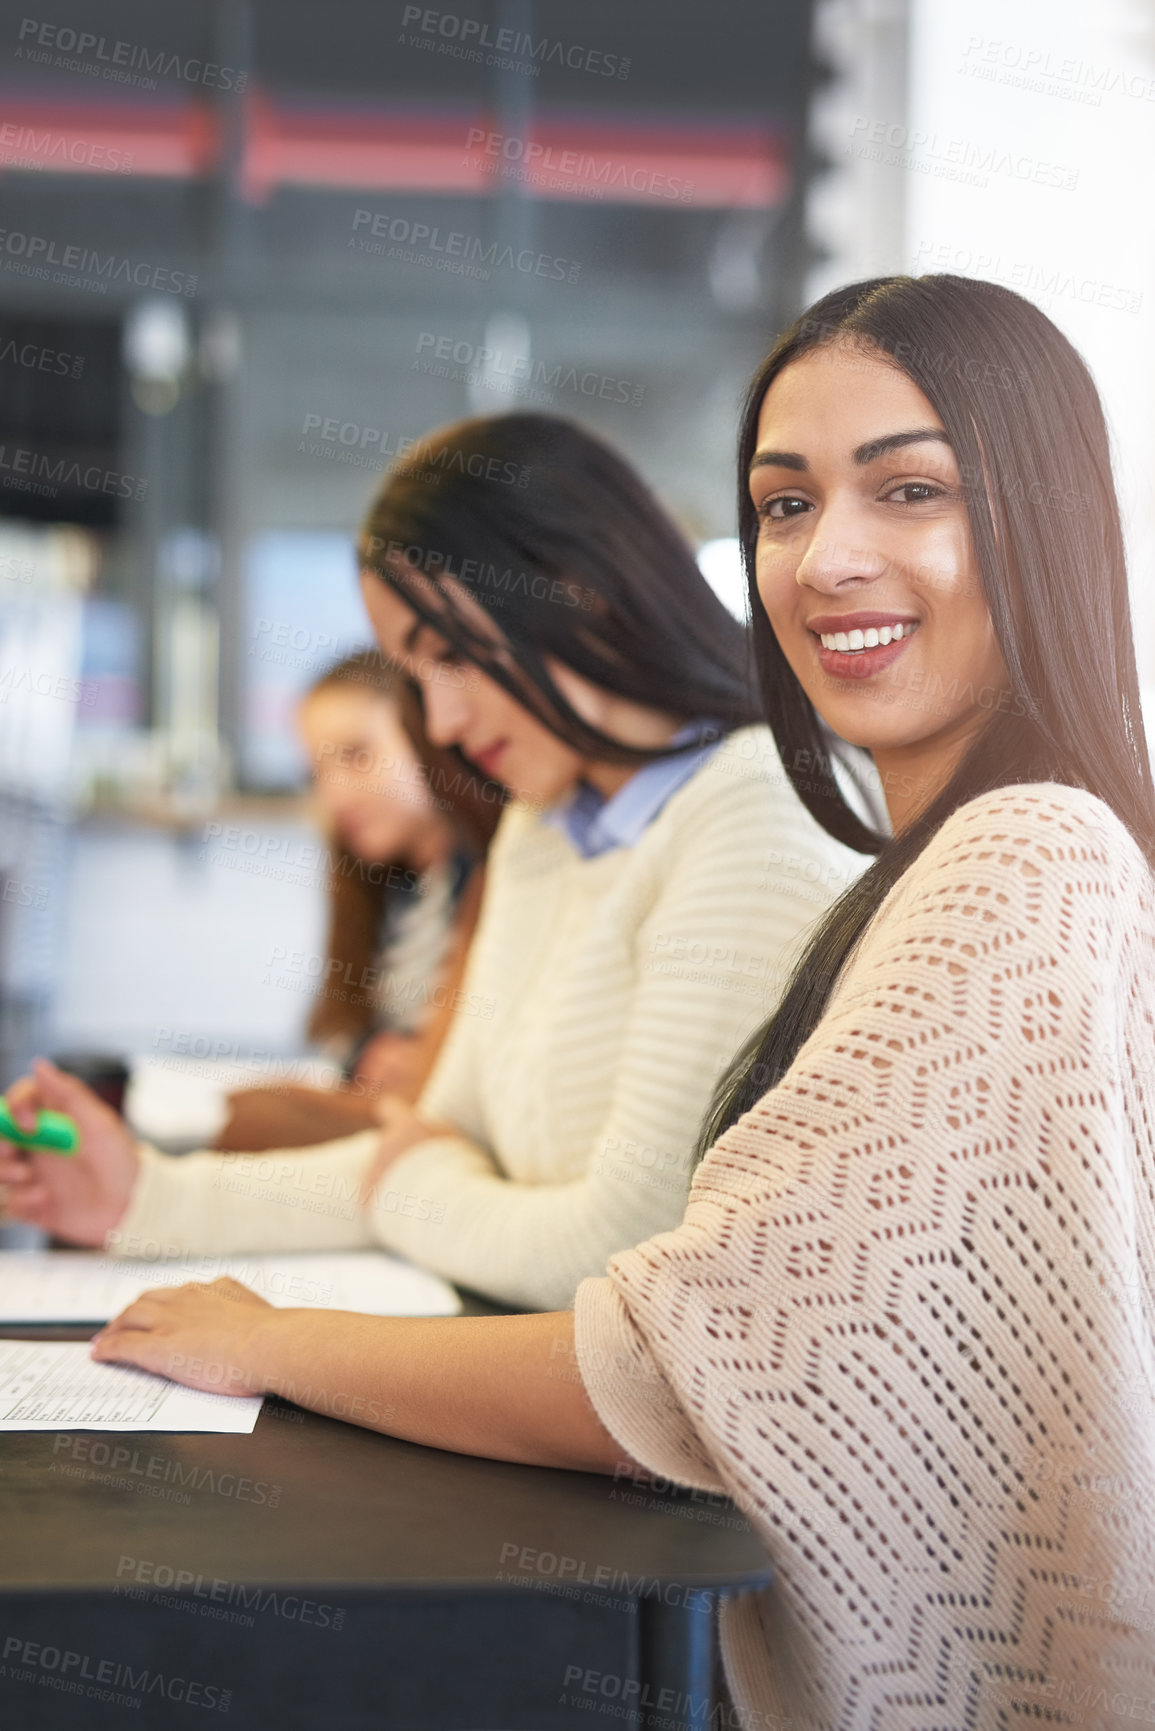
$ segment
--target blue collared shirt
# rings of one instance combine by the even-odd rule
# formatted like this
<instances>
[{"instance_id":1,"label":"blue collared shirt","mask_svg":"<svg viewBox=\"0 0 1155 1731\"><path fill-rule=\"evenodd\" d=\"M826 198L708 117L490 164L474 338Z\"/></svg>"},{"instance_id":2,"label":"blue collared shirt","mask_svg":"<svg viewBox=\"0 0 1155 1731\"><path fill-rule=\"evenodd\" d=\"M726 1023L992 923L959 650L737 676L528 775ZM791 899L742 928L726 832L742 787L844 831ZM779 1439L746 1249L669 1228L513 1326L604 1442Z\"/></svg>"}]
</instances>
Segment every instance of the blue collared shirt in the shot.
<instances>
[{"instance_id":1,"label":"blue collared shirt","mask_svg":"<svg viewBox=\"0 0 1155 1731\"><path fill-rule=\"evenodd\" d=\"M560 830L583 858L589 859L619 847L633 846L671 798L717 750L722 741L720 723L696 720L682 727L669 742L674 745L704 739L703 743L675 756L658 759L640 767L618 791L608 798L583 781L565 801L543 813L543 821Z\"/></svg>"}]
</instances>

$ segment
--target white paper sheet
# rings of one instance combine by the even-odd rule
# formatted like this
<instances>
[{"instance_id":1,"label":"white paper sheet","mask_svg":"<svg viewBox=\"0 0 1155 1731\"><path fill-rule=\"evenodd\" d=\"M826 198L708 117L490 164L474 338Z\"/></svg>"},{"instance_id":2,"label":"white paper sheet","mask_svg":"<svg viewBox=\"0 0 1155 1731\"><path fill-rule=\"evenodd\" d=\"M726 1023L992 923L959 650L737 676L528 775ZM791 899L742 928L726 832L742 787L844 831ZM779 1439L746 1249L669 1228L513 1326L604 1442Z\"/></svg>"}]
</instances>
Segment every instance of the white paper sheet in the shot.
<instances>
[{"instance_id":1,"label":"white paper sheet","mask_svg":"<svg viewBox=\"0 0 1155 1731\"><path fill-rule=\"evenodd\" d=\"M228 1117L227 1095L236 1089L273 1086L279 1080L322 1088L335 1087L342 1077L339 1067L326 1059L312 1058L273 1060L188 1059L169 1054L145 1054L131 1059L131 1080L126 1094L125 1114L137 1133L147 1140L184 1148L206 1147L214 1141Z\"/></svg>"},{"instance_id":2,"label":"white paper sheet","mask_svg":"<svg viewBox=\"0 0 1155 1731\"><path fill-rule=\"evenodd\" d=\"M152 1262L117 1259L86 1251L12 1251L0 1252L0 1323L105 1323L147 1289L232 1276L277 1306L350 1310L379 1315L453 1315L461 1306L454 1289L440 1278L382 1250L189 1258Z\"/></svg>"},{"instance_id":3,"label":"white paper sheet","mask_svg":"<svg viewBox=\"0 0 1155 1731\"><path fill-rule=\"evenodd\" d=\"M234 1396L198 1392L134 1367L97 1363L90 1358L88 1343L36 1343L0 1340L0 1431L57 1431L61 1430L209 1432L247 1434L253 1431L263 1400L263 1396Z\"/></svg>"}]
</instances>

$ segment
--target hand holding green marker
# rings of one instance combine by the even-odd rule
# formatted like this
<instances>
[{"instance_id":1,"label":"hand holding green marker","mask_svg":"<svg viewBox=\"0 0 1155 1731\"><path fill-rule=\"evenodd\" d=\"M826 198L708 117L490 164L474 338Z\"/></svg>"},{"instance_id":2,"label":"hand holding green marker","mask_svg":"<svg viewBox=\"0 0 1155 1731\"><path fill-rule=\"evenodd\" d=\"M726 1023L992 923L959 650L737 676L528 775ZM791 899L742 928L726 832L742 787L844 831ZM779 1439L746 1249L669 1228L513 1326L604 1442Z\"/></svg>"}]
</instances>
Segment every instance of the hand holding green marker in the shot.
<instances>
[{"instance_id":1,"label":"hand holding green marker","mask_svg":"<svg viewBox=\"0 0 1155 1731\"><path fill-rule=\"evenodd\" d=\"M65 1114L56 1111L44 1109L38 1111L33 1131L24 1131L12 1117L5 1098L0 1095L0 1138L23 1147L64 1156L73 1156L80 1144L80 1131L74 1120Z\"/></svg>"}]
</instances>

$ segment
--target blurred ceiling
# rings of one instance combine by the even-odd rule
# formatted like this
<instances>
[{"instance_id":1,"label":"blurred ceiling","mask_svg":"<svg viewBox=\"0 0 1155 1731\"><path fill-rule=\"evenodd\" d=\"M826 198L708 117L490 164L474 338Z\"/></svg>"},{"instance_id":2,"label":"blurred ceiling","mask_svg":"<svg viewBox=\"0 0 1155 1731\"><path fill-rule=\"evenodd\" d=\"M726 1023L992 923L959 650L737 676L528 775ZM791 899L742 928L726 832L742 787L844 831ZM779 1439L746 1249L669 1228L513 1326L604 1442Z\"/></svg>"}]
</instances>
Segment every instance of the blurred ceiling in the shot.
<instances>
[{"instance_id":1,"label":"blurred ceiling","mask_svg":"<svg viewBox=\"0 0 1155 1731\"><path fill-rule=\"evenodd\" d=\"M809 4L780 0L760 14L742 0L676 5L570 0L473 0L467 10L340 0L320 11L306 0L230 0L162 18L142 0L103 0L96 20L30 16L21 4L0 7L0 166L49 173L199 178L230 167L241 197L260 203L282 184L485 193L499 176L518 180L538 197L636 203L688 186L700 207L773 206L785 195L791 142L805 90Z\"/></svg>"}]
</instances>

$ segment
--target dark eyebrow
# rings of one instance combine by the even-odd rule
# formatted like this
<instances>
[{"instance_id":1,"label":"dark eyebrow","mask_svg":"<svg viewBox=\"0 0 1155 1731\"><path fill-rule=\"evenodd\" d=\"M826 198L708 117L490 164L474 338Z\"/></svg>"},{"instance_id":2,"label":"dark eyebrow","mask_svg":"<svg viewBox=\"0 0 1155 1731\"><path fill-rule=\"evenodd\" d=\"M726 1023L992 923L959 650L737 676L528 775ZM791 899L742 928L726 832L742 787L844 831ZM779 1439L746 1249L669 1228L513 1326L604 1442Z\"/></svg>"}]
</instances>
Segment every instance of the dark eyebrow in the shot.
<instances>
[{"instance_id":1,"label":"dark eyebrow","mask_svg":"<svg viewBox=\"0 0 1155 1731\"><path fill-rule=\"evenodd\" d=\"M856 465L862 466L891 451L916 443L932 441L949 445L950 441L943 430L935 428L921 428L885 435L862 444L853 451L853 459ZM778 467L797 472L807 472L809 465L802 453L783 451L764 450L755 453L751 461L751 472L763 466Z\"/></svg>"},{"instance_id":2,"label":"dark eyebrow","mask_svg":"<svg viewBox=\"0 0 1155 1731\"><path fill-rule=\"evenodd\" d=\"M866 465L882 455L911 444L926 442L935 442L950 445L949 436L940 428L920 428L883 436L866 442L855 449L852 460L858 465Z\"/></svg>"},{"instance_id":3,"label":"dark eyebrow","mask_svg":"<svg viewBox=\"0 0 1155 1731\"><path fill-rule=\"evenodd\" d=\"M780 451L765 450L756 452L751 461L750 468L751 474L755 469L765 466L779 467L799 472L807 472L808 464L804 456L799 453Z\"/></svg>"}]
</instances>

